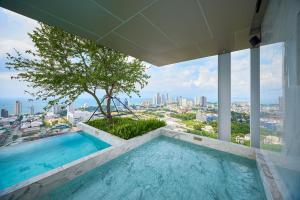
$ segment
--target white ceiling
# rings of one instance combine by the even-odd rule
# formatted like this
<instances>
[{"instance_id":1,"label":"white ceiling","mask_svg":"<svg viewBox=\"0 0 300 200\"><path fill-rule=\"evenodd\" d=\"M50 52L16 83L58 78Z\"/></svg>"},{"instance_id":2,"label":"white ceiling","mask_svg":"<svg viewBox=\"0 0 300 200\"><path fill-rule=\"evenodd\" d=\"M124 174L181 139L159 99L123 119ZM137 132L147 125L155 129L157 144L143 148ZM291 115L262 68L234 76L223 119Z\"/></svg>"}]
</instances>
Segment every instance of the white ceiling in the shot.
<instances>
[{"instance_id":1,"label":"white ceiling","mask_svg":"<svg viewBox=\"0 0 300 200\"><path fill-rule=\"evenodd\" d=\"M25 0L0 0L0 6L45 23L63 28L68 31L90 39L96 41L101 44L119 50L124 53L153 64L159 66L202 57L249 48L249 35L251 23L255 12L256 0Z\"/></svg>"}]
</instances>

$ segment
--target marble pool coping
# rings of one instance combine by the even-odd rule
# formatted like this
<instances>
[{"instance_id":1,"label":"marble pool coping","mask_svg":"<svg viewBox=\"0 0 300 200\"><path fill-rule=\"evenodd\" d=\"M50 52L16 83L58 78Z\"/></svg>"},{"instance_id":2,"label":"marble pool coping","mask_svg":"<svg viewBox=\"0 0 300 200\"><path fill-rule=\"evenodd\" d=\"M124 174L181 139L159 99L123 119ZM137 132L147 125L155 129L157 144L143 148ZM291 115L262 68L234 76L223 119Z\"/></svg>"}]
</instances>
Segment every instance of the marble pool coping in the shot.
<instances>
[{"instance_id":1,"label":"marble pool coping","mask_svg":"<svg viewBox=\"0 0 300 200\"><path fill-rule=\"evenodd\" d=\"M258 149L248 147L228 142L210 138L172 130L164 127L149 132L143 135L127 140L122 139L106 132L95 128L83 123L80 123L76 126L81 130L112 145L107 148L84 157L47 172L24 181L18 184L3 190L0 190L0 199L6 200L27 199L35 199L39 196L47 192L53 188L57 187L81 175L86 172L95 168L141 145L161 135L177 139L198 145L204 146L229 153L244 157L251 159L256 160L259 172L262 177L262 181L265 188L267 199L283 199L275 197L282 196L279 189L273 189L275 183L269 181L273 179L268 178L268 172L266 172L266 167L261 167L266 165L266 161L262 164L265 160L261 158L261 151Z\"/></svg>"}]
</instances>

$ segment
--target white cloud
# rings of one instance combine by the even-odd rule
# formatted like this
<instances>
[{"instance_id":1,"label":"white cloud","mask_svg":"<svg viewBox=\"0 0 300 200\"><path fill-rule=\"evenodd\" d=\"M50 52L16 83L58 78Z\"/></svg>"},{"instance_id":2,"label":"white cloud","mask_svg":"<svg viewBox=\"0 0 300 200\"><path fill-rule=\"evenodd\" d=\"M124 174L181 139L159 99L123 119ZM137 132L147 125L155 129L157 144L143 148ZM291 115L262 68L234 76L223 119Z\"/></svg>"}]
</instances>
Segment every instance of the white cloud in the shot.
<instances>
[{"instance_id":1,"label":"white cloud","mask_svg":"<svg viewBox=\"0 0 300 200\"><path fill-rule=\"evenodd\" d=\"M2 8L0 8L0 12L7 16L7 20L8 19L10 23L15 23L21 25L22 27L26 27L27 29L31 29L35 28L38 24L38 22L34 20L24 16L12 11Z\"/></svg>"},{"instance_id":2,"label":"white cloud","mask_svg":"<svg viewBox=\"0 0 300 200\"><path fill-rule=\"evenodd\" d=\"M0 22L0 26L5 27L5 29L2 29L0 33L0 59L4 59L6 57L6 53L13 53L15 49L21 52L23 52L26 50L35 48L30 38L27 34L27 33L32 31L38 24L36 21L18 14L0 7L0 13L1 17Z\"/></svg>"},{"instance_id":3,"label":"white cloud","mask_svg":"<svg viewBox=\"0 0 300 200\"><path fill-rule=\"evenodd\" d=\"M14 53L14 49L15 49L21 52L24 52L25 50L32 49L34 48L33 44L25 41L19 40L14 39L0 38L0 55L1 57L5 57L6 55L6 53Z\"/></svg>"},{"instance_id":4,"label":"white cloud","mask_svg":"<svg viewBox=\"0 0 300 200\"><path fill-rule=\"evenodd\" d=\"M202 66L199 70L199 75L197 79L195 80L193 80L193 84L198 87L202 89L206 89L208 88L212 89L216 89L218 84L218 78L217 70L212 70L208 67L206 66Z\"/></svg>"}]
</instances>

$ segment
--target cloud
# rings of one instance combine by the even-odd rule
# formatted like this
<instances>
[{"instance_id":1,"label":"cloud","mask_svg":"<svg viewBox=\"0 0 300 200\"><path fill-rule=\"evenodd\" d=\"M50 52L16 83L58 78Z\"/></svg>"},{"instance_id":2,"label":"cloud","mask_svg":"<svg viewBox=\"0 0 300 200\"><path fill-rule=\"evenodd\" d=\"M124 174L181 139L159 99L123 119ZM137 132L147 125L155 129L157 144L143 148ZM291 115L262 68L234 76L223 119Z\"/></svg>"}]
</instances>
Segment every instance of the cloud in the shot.
<instances>
[{"instance_id":1,"label":"cloud","mask_svg":"<svg viewBox=\"0 0 300 200\"><path fill-rule=\"evenodd\" d=\"M14 53L14 49L15 49L19 51L24 52L24 51L29 49L33 49L34 47L32 43L24 42L26 41L12 39L0 38L0 55L4 57L6 56L6 53Z\"/></svg>"},{"instance_id":2,"label":"cloud","mask_svg":"<svg viewBox=\"0 0 300 200\"><path fill-rule=\"evenodd\" d=\"M218 78L217 69L211 69L211 67L209 66L202 66L199 70L199 74L197 79L193 80L192 84L193 83L196 86L203 89L216 89L218 84Z\"/></svg>"},{"instance_id":3,"label":"cloud","mask_svg":"<svg viewBox=\"0 0 300 200\"><path fill-rule=\"evenodd\" d=\"M196 96L205 95L215 99L217 98L217 57L210 57L208 58L198 59L169 65L161 67L152 66L148 69L147 73L151 75L151 79L149 80L149 84L143 89L142 94L150 97L157 93L157 92L164 93L168 92L172 97L179 96L191 97Z\"/></svg>"},{"instance_id":4,"label":"cloud","mask_svg":"<svg viewBox=\"0 0 300 200\"><path fill-rule=\"evenodd\" d=\"M7 19L9 23L13 23L22 26L19 28L23 27L27 27L25 28L31 30L34 29L37 25L38 27L38 22L34 20L24 16L12 11L2 8L0 8L0 13L4 15Z\"/></svg>"},{"instance_id":5,"label":"cloud","mask_svg":"<svg viewBox=\"0 0 300 200\"><path fill-rule=\"evenodd\" d=\"M27 34L27 33L32 31L38 24L37 22L31 19L10 11L3 8L0 8L0 20L1 18L0 25L2 27L6 27L3 29L1 29L0 36L0 59L5 59L6 55L6 53L13 53L15 49L21 52L23 52L26 50L30 49L34 49L34 46L30 38Z\"/></svg>"}]
</instances>

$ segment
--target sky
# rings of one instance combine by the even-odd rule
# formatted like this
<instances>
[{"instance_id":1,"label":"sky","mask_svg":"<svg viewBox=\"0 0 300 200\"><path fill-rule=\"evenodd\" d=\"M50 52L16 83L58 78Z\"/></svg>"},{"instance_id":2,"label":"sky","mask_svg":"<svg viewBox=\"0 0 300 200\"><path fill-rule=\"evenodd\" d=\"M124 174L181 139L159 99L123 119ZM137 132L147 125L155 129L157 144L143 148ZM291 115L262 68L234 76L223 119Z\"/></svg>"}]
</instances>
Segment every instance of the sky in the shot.
<instances>
[{"instance_id":1,"label":"sky","mask_svg":"<svg viewBox=\"0 0 300 200\"><path fill-rule=\"evenodd\" d=\"M147 72L151 77L147 86L141 90L141 96L144 98L152 98L157 92L162 93L167 93L173 97L182 96L188 98L192 98L196 96L206 96L210 102L217 102L218 75L217 64L217 56L213 56L159 67L148 64ZM0 100L3 98L30 98L30 96L23 91L32 89L27 87L27 83L9 78L16 72L9 71L5 66L6 58L6 53L14 53L14 48L22 52L29 49L35 49L27 33L32 31L38 24L38 22L0 7L0 25L1 29L0 34ZM278 103L278 98L282 92L282 73L284 45L281 43L261 47L261 103ZM243 50L231 53L231 94L232 102L239 101L250 101L250 49ZM80 98L87 98L89 94L83 94Z\"/></svg>"}]
</instances>

